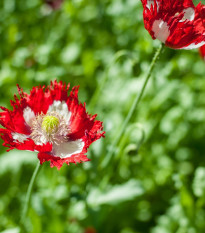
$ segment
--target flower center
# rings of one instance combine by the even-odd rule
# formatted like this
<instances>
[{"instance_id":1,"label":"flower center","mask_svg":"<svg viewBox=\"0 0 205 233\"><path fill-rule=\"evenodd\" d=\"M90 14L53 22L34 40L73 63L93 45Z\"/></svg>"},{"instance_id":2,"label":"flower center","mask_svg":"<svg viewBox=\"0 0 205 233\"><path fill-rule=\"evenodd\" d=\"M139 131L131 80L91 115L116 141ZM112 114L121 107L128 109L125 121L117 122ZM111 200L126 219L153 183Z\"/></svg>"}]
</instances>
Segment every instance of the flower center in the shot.
<instances>
[{"instance_id":1,"label":"flower center","mask_svg":"<svg viewBox=\"0 0 205 233\"><path fill-rule=\"evenodd\" d=\"M51 134L57 131L58 129L58 127L60 123L58 118L54 116L50 115L46 116L43 119L41 126L43 130L46 130L44 131L48 134Z\"/></svg>"},{"instance_id":2,"label":"flower center","mask_svg":"<svg viewBox=\"0 0 205 233\"><path fill-rule=\"evenodd\" d=\"M61 116L56 112L52 111L54 112L50 112L46 115L42 113L36 116L36 118L32 121L32 125L31 130L32 130L31 135L30 134L32 140L38 145L42 145L47 143L47 142L55 144L60 144L68 140L68 135L70 131L69 125L66 122L63 116Z\"/></svg>"}]
</instances>

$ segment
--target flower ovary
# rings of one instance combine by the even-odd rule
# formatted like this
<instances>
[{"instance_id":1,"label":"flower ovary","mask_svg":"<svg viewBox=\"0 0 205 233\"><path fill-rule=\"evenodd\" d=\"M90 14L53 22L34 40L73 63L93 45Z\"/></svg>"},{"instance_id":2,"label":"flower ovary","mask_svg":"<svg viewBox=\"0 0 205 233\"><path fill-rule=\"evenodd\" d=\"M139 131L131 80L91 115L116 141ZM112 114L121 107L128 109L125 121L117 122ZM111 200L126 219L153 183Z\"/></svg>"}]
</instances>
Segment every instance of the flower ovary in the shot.
<instances>
[{"instance_id":1,"label":"flower ovary","mask_svg":"<svg viewBox=\"0 0 205 233\"><path fill-rule=\"evenodd\" d=\"M46 133L51 134L57 131L58 129L59 123L60 123L58 118L54 116L45 116L43 119L42 125L42 129L44 129Z\"/></svg>"}]
</instances>

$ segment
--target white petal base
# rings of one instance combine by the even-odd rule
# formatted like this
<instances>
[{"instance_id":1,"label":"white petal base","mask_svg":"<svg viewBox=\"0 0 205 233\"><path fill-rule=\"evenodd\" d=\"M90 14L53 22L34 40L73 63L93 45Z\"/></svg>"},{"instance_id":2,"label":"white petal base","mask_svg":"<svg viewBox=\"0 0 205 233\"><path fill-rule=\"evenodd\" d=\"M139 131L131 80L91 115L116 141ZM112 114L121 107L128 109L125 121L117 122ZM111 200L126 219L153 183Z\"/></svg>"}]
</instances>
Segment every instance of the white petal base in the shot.
<instances>
[{"instance_id":1,"label":"white petal base","mask_svg":"<svg viewBox=\"0 0 205 233\"><path fill-rule=\"evenodd\" d=\"M154 32L155 39L156 38L162 42L165 43L170 34L169 26L168 26L167 22L166 22L161 19L157 20L155 20L152 27L152 31Z\"/></svg>"},{"instance_id":2,"label":"white petal base","mask_svg":"<svg viewBox=\"0 0 205 233\"><path fill-rule=\"evenodd\" d=\"M84 142L81 140L74 140L76 141L72 141L64 142L59 145L53 144L53 148L52 153L54 156L62 158L66 158L72 156L73 154L77 154L81 152L82 152L84 146Z\"/></svg>"},{"instance_id":3,"label":"white petal base","mask_svg":"<svg viewBox=\"0 0 205 233\"><path fill-rule=\"evenodd\" d=\"M35 118L35 114L33 110L29 107L26 107L23 111L23 115L24 119L28 126L32 127L32 122Z\"/></svg>"},{"instance_id":4,"label":"white petal base","mask_svg":"<svg viewBox=\"0 0 205 233\"><path fill-rule=\"evenodd\" d=\"M29 137L29 135L22 134L18 133L11 133L13 138L14 142L18 142L22 143L28 139Z\"/></svg>"},{"instance_id":5,"label":"white petal base","mask_svg":"<svg viewBox=\"0 0 205 233\"><path fill-rule=\"evenodd\" d=\"M68 107L66 103L64 102L66 101L55 101L57 100L53 101L53 104L49 106L49 110L48 108L47 114L51 112L55 112L57 113L64 118L68 125L71 116L71 112L69 110L68 112Z\"/></svg>"}]
</instances>

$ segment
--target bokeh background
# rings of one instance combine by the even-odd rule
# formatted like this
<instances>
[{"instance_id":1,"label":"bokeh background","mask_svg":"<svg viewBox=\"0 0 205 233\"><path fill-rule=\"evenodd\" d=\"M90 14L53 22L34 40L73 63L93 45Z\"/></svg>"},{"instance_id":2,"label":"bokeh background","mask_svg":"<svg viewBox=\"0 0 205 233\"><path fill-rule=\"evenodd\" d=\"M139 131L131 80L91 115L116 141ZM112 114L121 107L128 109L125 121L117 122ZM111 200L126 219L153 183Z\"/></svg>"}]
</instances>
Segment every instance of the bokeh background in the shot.
<instances>
[{"instance_id":1,"label":"bokeh background","mask_svg":"<svg viewBox=\"0 0 205 233\"><path fill-rule=\"evenodd\" d=\"M104 122L106 137L94 143L87 154L91 161L81 164L64 165L59 171L55 168L50 168L49 163L44 163L35 183L26 225L27 232L32 233L180 233L205 233L205 63L200 57L197 50L188 51L165 48L155 68L144 97L134 114L115 151L114 157L107 165L103 166L107 153L118 134L135 97L139 92L155 51L161 43L153 41L143 26L142 9L140 0L56 0L55 4L39 0L0 0L0 105L11 108L9 102L17 91L17 82L27 92L34 86L49 84L50 80L62 80L72 85L80 85L79 97L82 102L86 102L88 111L93 114L98 113L98 119ZM1 145L0 152L0 233L20 233L19 224L26 193L31 176L38 161L36 153L15 150L8 152Z\"/></svg>"}]
</instances>

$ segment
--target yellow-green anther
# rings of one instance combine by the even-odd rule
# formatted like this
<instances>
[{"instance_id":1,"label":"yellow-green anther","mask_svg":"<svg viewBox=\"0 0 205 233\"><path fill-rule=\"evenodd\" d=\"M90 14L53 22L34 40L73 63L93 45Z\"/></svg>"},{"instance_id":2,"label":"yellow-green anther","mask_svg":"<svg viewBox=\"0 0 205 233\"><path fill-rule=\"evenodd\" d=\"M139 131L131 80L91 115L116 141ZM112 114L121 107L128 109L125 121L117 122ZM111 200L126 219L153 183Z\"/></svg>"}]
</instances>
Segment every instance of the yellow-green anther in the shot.
<instances>
[{"instance_id":1,"label":"yellow-green anther","mask_svg":"<svg viewBox=\"0 0 205 233\"><path fill-rule=\"evenodd\" d=\"M59 119L57 117L53 116L46 116L43 118L42 127L46 132L46 133L50 134L57 131L59 124Z\"/></svg>"}]
</instances>

